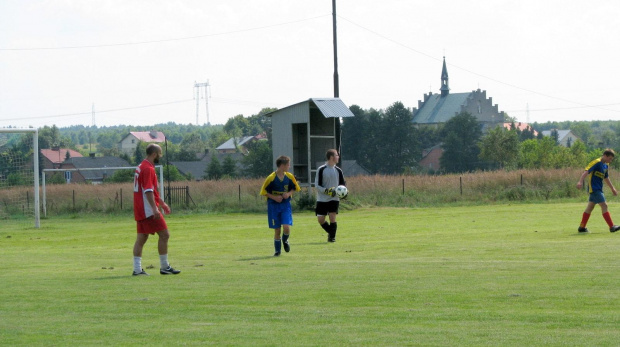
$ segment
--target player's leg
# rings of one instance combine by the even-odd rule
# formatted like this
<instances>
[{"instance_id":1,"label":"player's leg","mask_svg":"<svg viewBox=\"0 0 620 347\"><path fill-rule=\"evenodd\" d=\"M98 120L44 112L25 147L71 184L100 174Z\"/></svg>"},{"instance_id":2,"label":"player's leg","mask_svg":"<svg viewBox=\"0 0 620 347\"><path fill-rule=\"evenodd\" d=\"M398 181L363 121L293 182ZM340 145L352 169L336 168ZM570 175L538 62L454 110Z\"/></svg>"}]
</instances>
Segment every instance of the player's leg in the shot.
<instances>
[{"instance_id":1,"label":"player's leg","mask_svg":"<svg viewBox=\"0 0 620 347\"><path fill-rule=\"evenodd\" d=\"M608 225L610 229L610 232L615 232L619 230L620 230L620 226L616 225L614 225L609 211L607 203L604 201L598 204L600 205L602 211L602 215L604 219Z\"/></svg>"},{"instance_id":2,"label":"player's leg","mask_svg":"<svg viewBox=\"0 0 620 347\"><path fill-rule=\"evenodd\" d=\"M166 222L162 214L159 218L147 218L149 227L151 233L157 233L159 238L158 241L158 252L160 260L160 274L164 275L173 274L178 274L182 271L175 269L171 267L168 261L168 244L170 236Z\"/></svg>"},{"instance_id":3,"label":"player's leg","mask_svg":"<svg viewBox=\"0 0 620 347\"><path fill-rule=\"evenodd\" d=\"M289 202L286 204L282 204L281 219L280 221L282 225L283 230L282 239L282 244L286 252L290 252L290 246L288 241L290 234L290 228L293 223L292 212L292 208Z\"/></svg>"},{"instance_id":4,"label":"player's leg","mask_svg":"<svg viewBox=\"0 0 620 347\"><path fill-rule=\"evenodd\" d=\"M141 260L143 248L148 239L149 234L143 233L137 233L137 235L133 250L133 271L132 275L136 276L141 275L149 275L142 269Z\"/></svg>"},{"instance_id":5,"label":"player's leg","mask_svg":"<svg viewBox=\"0 0 620 347\"><path fill-rule=\"evenodd\" d=\"M281 248L282 244L281 239L281 226L278 226L280 227L274 228L274 245L275 251L274 256L279 256L281 253Z\"/></svg>"},{"instance_id":6,"label":"player's leg","mask_svg":"<svg viewBox=\"0 0 620 347\"><path fill-rule=\"evenodd\" d=\"M339 201L331 201L329 202L328 203L328 212L330 223L330 228L328 241L331 242L335 242L336 240L337 227L338 227L336 219L338 213L339 207Z\"/></svg>"},{"instance_id":7,"label":"player's leg","mask_svg":"<svg viewBox=\"0 0 620 347\"><path fill-rule=\"evenodd\" d=\"M282 227L281 220L281 215L279 205L273 204L268 204L268 222L269 228L274 230L274 247L275 251L274 256L279 256L281 252L281 225Z\"/></svg>"},{"instance_id":8,"label":"player's leg","mask_svg":"<svg viewBox=\"0 0 620 347\"><path fill-rule=\"evenodd\" d=\"M582 215L582 219L580 224L578 228L578 232L588 232L588 230L586 227L587 223L596 204L594 201L590 201L589 201L587 205L585 210ZM594 198L590 197L590 200Z\"/></svg>"},{"instance_id":9,"label":"player's leg","mask_svg":"<svg viewBox=\"0 0 620 347\"><path fill-rule=\"evenodd\" d=\"M170 232L166 229L158 232L157 233L159 237L158 244L158 249L160 261L160 274L164 275L173 274L178 274L182 271L174 269L170 265L168 259L168 244L170 236Z\"/></svg>"},{"instance_id":10,"label":"player's leg","mask_svg":"<svg viewBox=\"0 0 620 347\"><path fill-rule=\"evenodd\" d=\"M325 202L317 202L316 208L315 209L315 213L317 217L317 220L320 225L324 230L325 232L329 234L330 232L330 226L328 222L326 222L326 218L328 214Z\"/></svg>"},{"instance_id":11,"label":"player's leg","mask_svg":"<svg viewBox=\"0 0 620 347\"><path fill-rule=\"evenodd\" d=\"M290 251L290 246L288 241L290 234L290 225L288 224L283 224L282 228L283 228L282 240L282 244L286 253Z\"/></svg>"}]
</instances>

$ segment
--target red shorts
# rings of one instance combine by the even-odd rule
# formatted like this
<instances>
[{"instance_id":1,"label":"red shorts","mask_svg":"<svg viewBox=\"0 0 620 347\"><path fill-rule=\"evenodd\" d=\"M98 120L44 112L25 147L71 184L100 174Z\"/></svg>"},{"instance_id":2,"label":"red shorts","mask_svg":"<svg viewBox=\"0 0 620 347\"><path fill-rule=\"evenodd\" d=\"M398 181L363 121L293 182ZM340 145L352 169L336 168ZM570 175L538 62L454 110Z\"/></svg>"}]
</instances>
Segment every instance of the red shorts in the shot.
<instances>
[{"instance_id":1,"label":"red shorts","mask_svg":"<svg viewBox=\"0 0 620 347\"><path fill-rule=\"evenodd\" d=\"M143 220L137 221L137 233L146 234L154 234L161 231L168 230L167 225L162 213L160 214L160 218L156 220L153 216Z\"/></svg>"}]
</instances>

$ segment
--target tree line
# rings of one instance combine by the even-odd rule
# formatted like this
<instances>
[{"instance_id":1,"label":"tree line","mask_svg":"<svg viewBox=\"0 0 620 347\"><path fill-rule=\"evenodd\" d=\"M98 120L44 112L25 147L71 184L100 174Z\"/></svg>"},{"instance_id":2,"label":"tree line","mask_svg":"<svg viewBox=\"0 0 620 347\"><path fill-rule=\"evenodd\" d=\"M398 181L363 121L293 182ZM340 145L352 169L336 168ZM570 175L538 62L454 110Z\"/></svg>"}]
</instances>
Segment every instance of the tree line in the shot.
<instances>
[{"instance_id":1,"label":"tree line","mask_svg":"<svg viewBox=\"0 0 620 347\"><path fill-rule=\"evenodd\" d=\"M353 104L350 108L355 117L343 118L342 135L342 159L355 159L363 167L376 174L441 173L456 173L480 170L513 169L538 169L580 167L585 166L587 162L601 156L603 148L620 148L620 122L610 121L594 121L590 127L588 122L550 122L543 124L533 123L531 127L524 130L518 128L514 119L507 118L511 125L507 128L501 124L483 133L481 125L474 116L468 113L458 114L445 123L434 126L413 124L413 113L399 101L384 110L369 109L365 110ZM440 159L441 170L431 170L420 167L419 162L422 157L423 150L439 145L444 151ZM579 140L567 147L559 145L557 129L566 130L570 129L575 135L586 140ZM551 130L551 136L546 137L542 136L542 130Z\"/></svg>"}]
</instances>

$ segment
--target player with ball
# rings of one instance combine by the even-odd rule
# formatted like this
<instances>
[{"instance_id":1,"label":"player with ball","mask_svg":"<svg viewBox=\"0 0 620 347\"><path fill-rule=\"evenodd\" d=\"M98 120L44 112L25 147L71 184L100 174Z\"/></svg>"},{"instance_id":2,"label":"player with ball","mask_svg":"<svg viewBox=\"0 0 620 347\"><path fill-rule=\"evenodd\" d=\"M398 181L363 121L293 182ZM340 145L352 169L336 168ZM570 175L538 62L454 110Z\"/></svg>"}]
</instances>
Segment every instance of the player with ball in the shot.
<instances>
[{"instance_id":1,"label":"player with ball","mask_svg":"<svg viewBox=\"0 0 620 347\"><path fill-rule=\"evenodd\" d=\"M316 172L315 183L315 187L317 191L317 201L315 211L318 222L328 235L327 242L336 242L337 223L336 219L339 207L339 202L341 198L346 198L348 192L342 170L336 165L339 161L339 155L336 149L329 149L326 153L326 163L318 168ZM329 222L325 219L329 216Z\"/></svg>"}]
</instances>

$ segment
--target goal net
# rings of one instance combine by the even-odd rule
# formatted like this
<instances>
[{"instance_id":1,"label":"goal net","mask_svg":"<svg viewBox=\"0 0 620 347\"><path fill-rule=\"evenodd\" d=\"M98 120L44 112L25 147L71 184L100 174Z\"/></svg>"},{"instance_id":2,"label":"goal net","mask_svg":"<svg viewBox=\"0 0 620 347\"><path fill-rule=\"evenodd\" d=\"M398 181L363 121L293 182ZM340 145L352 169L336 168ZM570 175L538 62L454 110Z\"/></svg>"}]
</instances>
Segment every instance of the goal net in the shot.
<instances>
[{"instance_id":1,"label":"goal net","mask_svg":"<svg viewBox=\"0 0 620 347\"><path fill-rule=\"evenodd\" d=\"M39 162L38 133L37 129L8 129L0 128L0 220L4 225L13 224L26 227L31 226L40 228L39 185Z\"/></svg>"}]
</instances>

